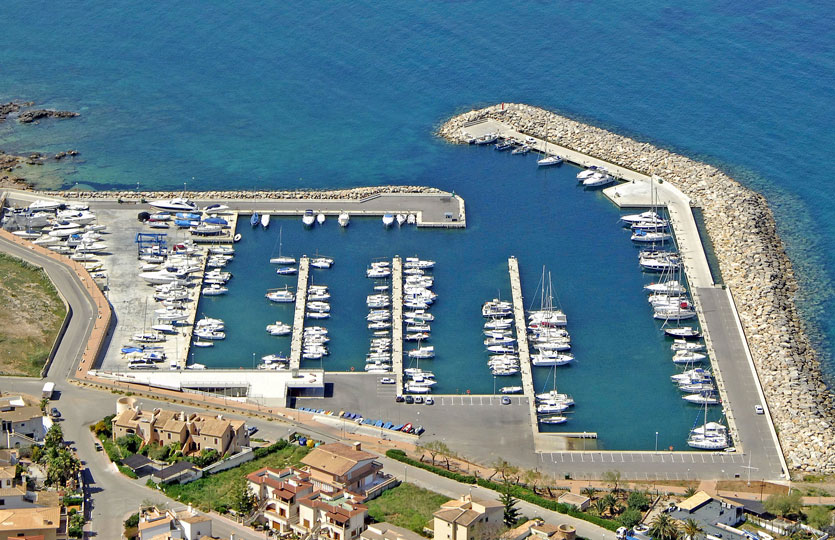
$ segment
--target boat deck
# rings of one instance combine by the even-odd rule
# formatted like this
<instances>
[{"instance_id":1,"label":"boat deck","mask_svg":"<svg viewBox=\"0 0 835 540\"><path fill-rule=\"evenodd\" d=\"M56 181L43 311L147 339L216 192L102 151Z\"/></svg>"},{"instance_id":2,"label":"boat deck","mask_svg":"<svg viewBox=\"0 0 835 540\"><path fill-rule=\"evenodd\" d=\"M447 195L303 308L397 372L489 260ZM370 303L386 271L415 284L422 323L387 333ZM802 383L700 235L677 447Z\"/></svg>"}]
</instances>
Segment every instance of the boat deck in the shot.
<instances>
[{"instance_id":1,"label":"boat deck","mask_svg":"<svg viewBox=\"0 0 835 540\"><path fill-rule=\"evenodd\" d=\"M403 393L404 388L403 365L403 293L402 260L399 256L392 259L392 360L392 368L395 376L397 389L399 394Z\"/></svg>"},{"instance_id":2,"label":"boat deck","mask_svg":"<svg viewBox=\"0 0 835 540\"><path fill-rule=\"evenodd\" d=\"M291 370L298 370L300 366L302 352L302 348L308 286L309 269L310 259L304 255L299 261L298 279L296 291L296 297L291 344L290 360L289 364Z\"/></svg>"}]
</instances>

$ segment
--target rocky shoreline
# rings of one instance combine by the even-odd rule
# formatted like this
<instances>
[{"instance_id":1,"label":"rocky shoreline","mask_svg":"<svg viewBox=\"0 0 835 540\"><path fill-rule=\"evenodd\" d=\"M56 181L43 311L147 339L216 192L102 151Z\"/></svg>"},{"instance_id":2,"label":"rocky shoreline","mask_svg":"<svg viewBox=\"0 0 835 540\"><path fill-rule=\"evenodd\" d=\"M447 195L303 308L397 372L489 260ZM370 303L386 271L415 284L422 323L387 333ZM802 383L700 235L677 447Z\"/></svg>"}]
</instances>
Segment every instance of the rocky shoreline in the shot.
<instances>
[{"instance_id":1,"label":"rocky shoreline","mask_svg":"<svg viewBox=\"0 0 835 540\"><path fill-rule=\"evenodd\" d=\"M269 191L265 190L201 191L172 192L168 191L80 191L76 190L60 191L46 191L40 192L47 196L55 196L70 199L96 200L101 199L115 199L127 203L181 196L197 200L223 200L294 199L317 200L359 200L372 196L384 194L440 194L445 192L437 188L422 186L407 186L389 185L327 190L309 190L305 189Z\"/></svg>"},{"instance_id":2,"label":"rocky shoreline","mask_svg":"<svg viewBox=\"0 0 835 540\"><path fill-rule=\"evenodd\" d=\"M511 126L518 131L648 175L658 175L675 185L702 209L706 228L712 240L725 283L731 288L757 370L788 465L794 473L835 473L835 400L823 381L816 352L812 348L794 302L797 286L791 263L778 236L774 217L764 197L742 185L715 167L660 148L524 104L502 104L464 113L450 119L439 128L439 135L452 142L466 143L462 128L465 123L485 118L493 118Z\"/></svg>"},{"instance_id":3,"label":"rocky shoreline","mask_svg":"<svg viewBox=\"0 0 835 540\"><path fill-rule=\"evenodd\" d=\"M13 101L12 102L0 103L0 122L4 121L11 115L18 113L18 122L23 123L32 123L44 118L70 118L80 116L79 113L71 111L61 111L50 109L39 109L27 110L20 112L23 109L31 108L36 103L29 101L27 102Z\"/></svg>"}]
</instances>

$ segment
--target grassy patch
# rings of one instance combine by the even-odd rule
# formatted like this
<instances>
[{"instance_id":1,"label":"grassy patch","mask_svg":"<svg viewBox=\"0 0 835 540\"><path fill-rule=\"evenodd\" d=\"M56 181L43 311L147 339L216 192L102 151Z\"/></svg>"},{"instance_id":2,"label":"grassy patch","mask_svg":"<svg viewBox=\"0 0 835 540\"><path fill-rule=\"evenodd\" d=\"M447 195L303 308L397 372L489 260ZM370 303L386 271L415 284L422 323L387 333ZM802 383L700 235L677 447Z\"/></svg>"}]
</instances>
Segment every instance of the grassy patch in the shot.
<instances>
[{"instance_id":1,"label":"grassy patch","mask_svg":"<svg viewBox=\"0 0 835 540\"><path fill-rule=\"evenodd\" d=\"M377 522L385 521L423 535L423 529L432 518L433 511L437 511L440 505L450 500L449 498L431 491L403 482L401 485L386 491L379 497L367 503L369 510L369 516Z\"/></svg>"},{"instance_id":2,"label":"grassy patch","mask_svg":"<svg viewBox=\"0 0 835 540\"><path fill-rule=\"evenodd\" d=\"M214 474L184 485L174 484L162 486L163 490L168 496L184 503L190 503L203 510L210 510L221 506L232 507L232 486L236 480L263 467L284 468L288 466L297 466L302 458L309 452L310 448L290 445L285 448L263 457L258 458L234 468Z\"/></svg>"},{"instance_id":3,"label":"grassy patch","mask_svg":"<svg viewBox=\"0 0 835 540\"><path fill-rule=\"evenodd\" d=\"M3 300L3 308L0 312L0 375L10 375L39 376L66 314L66 310L56 290L43 270L16 258L0 253L0 296Z\"/></svg>"}]
</instances>

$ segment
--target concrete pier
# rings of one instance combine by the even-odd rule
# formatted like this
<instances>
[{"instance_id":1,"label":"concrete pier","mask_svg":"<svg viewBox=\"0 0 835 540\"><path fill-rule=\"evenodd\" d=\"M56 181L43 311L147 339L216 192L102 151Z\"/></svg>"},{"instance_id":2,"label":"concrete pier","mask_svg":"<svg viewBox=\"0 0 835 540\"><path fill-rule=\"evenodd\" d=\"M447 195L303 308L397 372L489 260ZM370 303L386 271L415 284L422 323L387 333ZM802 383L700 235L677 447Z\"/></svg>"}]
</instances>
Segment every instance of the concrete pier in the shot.
<instances>
[{"instance_id":1,"label":"concrete pier","mask_svg":"<svg viewBox=\"0 0 835 540\"><path fill-rule=\"evenodd\" d=\"M402 267L402 259L397 256L392 259L392 274L391 278L392 306L392 367L396 380L396 386L401 394L404 392L403 360L403 290Z\"/></svg>"},{"instance_id":2,"label":"concrete pier","mask_svg":"<svg viewBox=\"0 0 835 540\"><path fill-rule=\"evenodd\" d=\"M299 262L298 277L292 335L291 339L290 370L298 370L300 366L302 351L303 333L306 309L306 303L308 287L309 267L310 259L305 256L300 258Z\"/></svg>"},{"instance_id":3,"label":"concrete pier","mask_svg":"<svg viewBox=\"0 0 835 540\"><path fill-rule=\"evenodd\" d=\"M176 363L179 369L185 369L187 363L194 329L194 325L197 318L197 311L203 287L203 277L205 273L208 260L208 253L204 252L201 263L202 267L201 271L190 274L196 285L190 289L189 296L190 301L188 305L189 316L186 320L182 322L182 332L173 336L175 354L174 358L168 358L167 361L172 366Z\"/></svg>"},{"instance_id":4,"label":"concrete pier","mask_svg":"<svg viewBox=\"0 0 835 540\"><path fill-rule=\"evenodd\" d=\"M527 328L519 270L518 261L515 257L509 257L508 263L511 286L513 308L517 339L518 353L520 364L523 392L528 402L531 425L535 434L538 430L538 423L536 411L535 394L530 356L530 351L527 338Z\"/></svg>"}]
</instances>

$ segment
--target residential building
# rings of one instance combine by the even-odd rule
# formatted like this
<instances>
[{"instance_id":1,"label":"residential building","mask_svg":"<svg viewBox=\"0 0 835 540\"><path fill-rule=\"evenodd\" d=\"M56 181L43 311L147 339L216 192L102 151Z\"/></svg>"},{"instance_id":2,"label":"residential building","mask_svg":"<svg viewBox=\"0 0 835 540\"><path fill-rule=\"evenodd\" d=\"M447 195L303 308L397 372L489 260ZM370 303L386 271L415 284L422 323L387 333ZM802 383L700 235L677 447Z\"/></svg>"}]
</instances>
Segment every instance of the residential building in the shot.
<instances>
[{"instance_id":1,"label":"residential building","mask_svg":"<svg viewBox=\"0 0 835 540\"><path fill-rule=\"evenodd\" d=\"M262 468L248 475L247 479L250 492L254 494L258 500L264 521L269 528L277 530L282 533L287 533L291 531L291 525L299 523L299 500L313 492L313 485L309 480L309 476L306 472L293 468L280 469Z\"/></svg>"},{"instance_id":2,"label":"residential building","mask_svg":"<svg viewBox=\"0 0 835 540\"><path fill-rule=\"evenodd\" d=\"M471 540L477 536L481 538L490 538L495 536L495 531L501 528L504 506L498 501L476 499L469 495L464 495L459 499L446 502L434 514L433 530L435 540Z\"/></svg>"},{"instance_id":3,"label":"residential building","mask_svg":"<svg viewBox=\"0 0 835 540\"><path fill-rule=\"evenodd\" d=\"M670 513L671 517L683 521L687 519L694 519L702 528L705 534L720 537L728 532L716 524L733 527L745 520L743 505L722 497L709 495L701 490L691 497L679 503Z\"/></svg>"},{"instance_id":4,"label":"residential building","mask_svg":"<svg viewBox=\"0 0 835 540\"><path fill-rule=\"evenodd\" d=\"M114 440L127 435L135 434L141 438L143 446L149 444L167 445L176 442L184 453L198 453L203 450L214 449L221 455L238 453L245 447L249 447L249 439L244 420L229 420L222 416L180 412L158 409L144 412L138 404L121 411L113 420L113 434Z\"/></svg>"},{"instance_id":5,"label":"residential building","mask_svg":"<svg viewBox=\"0 0 835 540\"><path fill-rule=\"evenodd\" d=\"M29 446L35 442L41 442L52 423L51 419L44 415L37 400L31 397L18 394L0 396L0 426L2 430L0 437L0 445L10 448Z\"/></svg>"},{"instance_id":6,"label":"residential building","mask_svg":"<svg viewBox=\"0 0 835 540\"><path fill-rule=\"evenodd\" d=\"M44 540L65 540L67 536L67 524L66 515L62 510L57 493L51 492L28 492L20 487L0 488L0 540L17 539L24 537L42 538Z\"/></svg>"},{"instance_id":7,"label":"residential building","mask_svg":"<svg viewBox=\"0 0 835 540\"><path fill-rule=\"evenodd\" d=\"M504 533L501 537L502 540L523 540L527 539L536 540L542 539L553 540L575 540L576 536L576 530L573 526L566 524L554 525L546 523L541 519L536 518L528 521L519 526Z\"/></svg>"},{"instance_id":8,"label":"residential building","mask_svg":"<svg viewBox=\"0 0 835 540\"><path fill-rule=\"evenodd\" d=\"M369 525L365 531L361 533L360 540L425 540L424 537L414 532L386 522Z\"/></svg>"},{"instance_id":9,"label":"residential building","mask_svg":"<svg viewBox=\"0 0 835 540\"><path fill-rule=\"evenodd\" d=\"M354 502L350 494L343 492L327 493L317 491L299 499L299 523L290 526L297 534L312 535L312 539L319 540L356 540L365 528L368 507L360 503Z\"/></svg>"},{"instance_id":10,"label":"residential building","mask_svg":"<svg viewBox=\"0 0 835 540\"><path fill-rule=\"evenodd\" d=\"M395 486L399 483L395 478L382 472L383 465L377 461L375 455L361 450L359 441L350 446L340 443L331 443L318 446L302 459L314 488L325 493L344 491L353 495L355 499L361 502L374 498L387 489Z\"/></svg>"},{"instance_id":11,"label":"residential building","mask_svg":"<svg viewBox=\"0 0 835 540\"><path fill-rule=\"evenodd\" d=\"M140 519L138 527L140 540L200 540L207 537L212 537L212 521L208 516L197 514L190 505L187 509L177 511L171 510L163 511L154 507L140 509Z\"/></svg>"}]
</instances>

